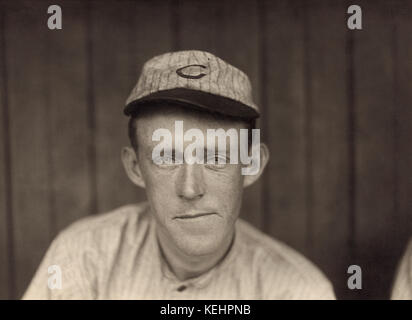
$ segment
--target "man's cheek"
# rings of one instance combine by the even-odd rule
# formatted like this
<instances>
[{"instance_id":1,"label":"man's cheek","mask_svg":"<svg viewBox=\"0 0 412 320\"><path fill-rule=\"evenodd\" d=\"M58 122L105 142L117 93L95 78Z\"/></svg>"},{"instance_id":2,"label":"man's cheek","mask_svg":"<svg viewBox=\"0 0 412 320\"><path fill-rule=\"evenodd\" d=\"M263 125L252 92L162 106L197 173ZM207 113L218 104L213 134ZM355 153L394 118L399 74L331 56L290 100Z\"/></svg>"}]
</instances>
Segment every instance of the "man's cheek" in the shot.
<instances>
[{"instance_id":1,"label":"man's cheek","mask_svg":"<svg viewBox=\"0 0 412 320\"><path fill-rule=\"evenodd\" d=\"M219 205L222 211L228 215L232 215L237 213L237 209L240 208L240 205L242 197L242 185L233 183L232 184L228 183L229 184L215 184L213 188L209 189L209 199L215 199L213 202Z\"/></svg>"},{"instance_id":2,"label":"man's cheek","mask_svg":"<svg viewBox=\"0 0 412 320\"><path fill-rule=\"evenodd\" d=\"M161 202L164 201L170 201L172 195L173 195L174 191L174 187L172 182L170 178L168 179L163 178L163 179L156 178L150 182L150 188L148 191L157 198L156 200Z\"/></svg>"},{"instance_id":3,"label":"man's cheek","mask_svg":"<svg viewBox=\"0 0 412 320\"><path fill-rule=\"evenodd\" d=\"M153 188L157 188L167 184L171 184L172 180L173 182L172 175L174 173L169 170L160 168L155 164L150 162L149 163L145 163L143 167L143 172L145 180L147 185L152 187Z\"/></svg>"},{"instance_id":4,"label":"man's cheek","mask_svg":"<svg viewBox=\"0 0 412 320\"><path fill-rule=\"evenodd\" d=\"M206 171L205 177L208 185L212 185L213 189L217 189L222 190L218 192L233 193L241 192L243 187L243 178L240 174L240 170L236 170L236 168L229 168L228 170L214 171Z\"/></svg>"}]
</instances>

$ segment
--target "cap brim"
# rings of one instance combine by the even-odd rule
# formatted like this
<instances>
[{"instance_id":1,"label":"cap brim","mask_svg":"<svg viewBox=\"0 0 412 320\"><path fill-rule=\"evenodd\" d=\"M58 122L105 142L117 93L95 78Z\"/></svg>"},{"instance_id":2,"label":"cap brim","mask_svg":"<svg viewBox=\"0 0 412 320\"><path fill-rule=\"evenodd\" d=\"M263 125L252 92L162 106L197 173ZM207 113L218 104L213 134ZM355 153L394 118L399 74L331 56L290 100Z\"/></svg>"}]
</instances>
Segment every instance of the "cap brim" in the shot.
<instances>
[{"instance_id":1,"label":"cap brim","mask_svg":"<svg viewBox=\"0 0 412 320\"><path fill-rule=\"evenodd\" d=\"M124 114L130 116L137 110L139 106L151 103L168 101L169 102L173 102L187 106L219 113L230 116L248 119L254 119L260 116L258 112L252 107L235 100L225 97L201 91L184 88L174 88L176 89L165 90L156 92L139 99L133 101L126 105L124 110Z\"/></svg>"}]
</instances>

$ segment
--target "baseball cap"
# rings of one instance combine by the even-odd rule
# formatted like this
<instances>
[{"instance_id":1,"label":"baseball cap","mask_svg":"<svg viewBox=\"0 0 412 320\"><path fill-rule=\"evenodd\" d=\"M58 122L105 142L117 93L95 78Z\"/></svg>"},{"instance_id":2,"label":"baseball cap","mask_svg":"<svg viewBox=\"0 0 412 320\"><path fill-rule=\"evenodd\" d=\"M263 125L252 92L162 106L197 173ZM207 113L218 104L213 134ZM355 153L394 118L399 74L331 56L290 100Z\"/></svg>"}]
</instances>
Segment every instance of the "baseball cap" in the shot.
<instances>
[{"instance_id":1,"label":"baseball cap","mask_svg":"<svg viewBox=\"0 0 412 320\"><path fill-rule=\"evenodd\" d=\"M138 81L127 99L124 111L125 115L132 115L140 106L150 103L165 101L172 102L195 108L203 109L231 116L249 119L254 119L260 116L259 108L253 101L251 84L247 75L237 68L208 52L196 50L189 50L166 53L155 57L145 63Z\"/></svg>"}]
</instances>

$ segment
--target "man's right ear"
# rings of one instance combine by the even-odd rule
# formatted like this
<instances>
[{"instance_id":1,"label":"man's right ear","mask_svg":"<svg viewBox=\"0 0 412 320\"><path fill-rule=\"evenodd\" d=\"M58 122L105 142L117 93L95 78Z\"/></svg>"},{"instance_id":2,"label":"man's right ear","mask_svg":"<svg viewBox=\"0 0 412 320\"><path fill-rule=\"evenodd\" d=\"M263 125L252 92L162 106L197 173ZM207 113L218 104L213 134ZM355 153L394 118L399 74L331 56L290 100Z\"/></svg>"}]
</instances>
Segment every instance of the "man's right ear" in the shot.
<instances>
[{"instance_id":1,"label":"man's right ear","mask_svg":"<svg viewBox=\"0 0 412 320\"><path fill-rule=\"evenodd\" d=\"M145 183L141 173L139 162L136 153L134 149L130 147L123 147L121 152L121 156L124 167L127 175L132 182L136 185L140 187L145 188Z\"/></svg>"}]
</instances>

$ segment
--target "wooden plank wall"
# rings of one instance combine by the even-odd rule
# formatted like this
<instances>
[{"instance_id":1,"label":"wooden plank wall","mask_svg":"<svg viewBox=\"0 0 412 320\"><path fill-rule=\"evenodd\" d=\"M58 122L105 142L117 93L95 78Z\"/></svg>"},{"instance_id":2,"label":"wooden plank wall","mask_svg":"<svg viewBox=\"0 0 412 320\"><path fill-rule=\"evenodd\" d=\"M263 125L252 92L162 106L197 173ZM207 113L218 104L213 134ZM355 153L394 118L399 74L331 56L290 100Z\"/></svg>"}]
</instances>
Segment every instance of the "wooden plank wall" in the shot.
<instances>
[{"instance_id":1,"label":"wooden plank wall","mask_svg":"<svg viewBox=\"0 0 412 320\"><path fill-rule=\"evenodd\" d=\"M242 211L243 217L269 234L282 240L312 259L333 282L338 298L388 298L397 262L412 231L412 180L409 170L412 165L412 89L412 9L409 1L356 1L363 8L363 31L349 31L346 26L348 2L341 0L287 1L232 0L218 1L171 0L167 1L56 1L63 8L63 30L49 31L46 26L48 1L1 1L0 16L0 299L21 297L52 238L63 228L80 217L105 211L126 203L144 200L144 192L133 187L124 174L120 160L120 148L127 143L126 119L122 114L122 106L137 77L143 62L152 56L171 50L200 49L212 52L247 72L253 82L255 99L261 107L263 116L260 121L263 137L271 152L270 162L261 180L246 191ZM359 264L363 271L363 290L348 291L346 269L350 264Z\"/></svg>"}]
</instances>

